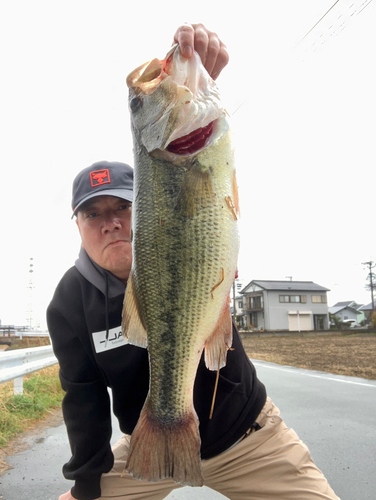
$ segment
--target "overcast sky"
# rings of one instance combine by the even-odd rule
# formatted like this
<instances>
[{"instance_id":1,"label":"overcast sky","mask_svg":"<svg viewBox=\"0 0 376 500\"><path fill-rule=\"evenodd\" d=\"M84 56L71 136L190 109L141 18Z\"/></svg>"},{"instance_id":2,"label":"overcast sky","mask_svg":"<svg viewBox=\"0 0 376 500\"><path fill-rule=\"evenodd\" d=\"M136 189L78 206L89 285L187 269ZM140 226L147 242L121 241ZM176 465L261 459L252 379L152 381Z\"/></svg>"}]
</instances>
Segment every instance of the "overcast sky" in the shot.
<instances>
[{"instance_id":1,"label":"overcast sky","mask_svg":"<svg viewBox=\"0 0 376 500\"><path fill-rule=\"evenodd\" d=\"M1 2L0 13L1 71L0 92L1 173L0 200L2 234L0 268L0 317L2 324L26 325L29 297L28 282L33 277L33 324L45 328L45 310L62 275L76 260L80 243L75 223L70 219L71 183L78 171L98 160L117 160L133 164L125 78L135 67L155 57L163 58L169 48L176 28L183 22L201 22L219 34L228 47L231 62L218 80L224 103L232 116L242 217L239 274L244 283L256 279L283 280L290 275L295 280L309 280L329 288L329 306L342 299L370 303L370 294L365 289L367 272L361 262L376 259L375 204L375 159L376 73L374 68L376 39L376 2L372 2L358 15L363 1L339 0L331 11L303 41L298 43L330 8L335 0L232 1L220 9L217 2L192 0L188 2L162 1L139 5L125 0L67 0L63 1ZM31 261L34 272L29 274Z\"/></svg>"}]
</instances>

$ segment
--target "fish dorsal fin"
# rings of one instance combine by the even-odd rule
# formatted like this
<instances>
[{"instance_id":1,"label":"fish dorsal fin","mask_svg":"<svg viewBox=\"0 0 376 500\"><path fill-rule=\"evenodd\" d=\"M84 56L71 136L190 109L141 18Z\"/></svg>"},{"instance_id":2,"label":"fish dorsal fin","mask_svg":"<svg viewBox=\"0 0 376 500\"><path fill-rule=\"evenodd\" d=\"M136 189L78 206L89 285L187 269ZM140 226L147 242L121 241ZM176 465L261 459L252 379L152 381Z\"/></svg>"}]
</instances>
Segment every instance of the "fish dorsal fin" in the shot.
<instances>
[{"instance_id":1,"label":"fish dorsal fin","mask_svg":"<svg viewBox=\"0 0 376 500\"><path fill-rule=\"evenodd\" d=\"M230 304L230 297L228 297L219 318L214 330L210 337L209 337L205 343L205 363L207 368L214 371L223 367L226 365L227 350L231 348L232 342L232 324Z\"/></svg>"},{"instance_id":2,"label":"fish dorsal fin","mask_svg":"<svg viewBox=\"0 0 376 500\"><path fill-rule=\"evenodd\" d=\"M139 310L137 305L134 287L134 282L132 272L129 277L125 294L123 308L122 331L124 336L130 344L145 348L147 347L147 333L143 323L140 317Z\"/></svg>"}]
</instances>

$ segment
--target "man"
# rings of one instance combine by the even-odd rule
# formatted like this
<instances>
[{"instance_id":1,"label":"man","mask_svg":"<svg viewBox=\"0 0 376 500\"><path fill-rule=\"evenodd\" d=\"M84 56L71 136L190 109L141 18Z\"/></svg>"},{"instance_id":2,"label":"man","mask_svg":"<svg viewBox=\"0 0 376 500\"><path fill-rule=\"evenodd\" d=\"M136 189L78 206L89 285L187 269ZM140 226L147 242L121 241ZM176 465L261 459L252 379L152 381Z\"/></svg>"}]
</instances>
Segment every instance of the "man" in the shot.
<instances>
[{"instance_id":1,"label":"man","mask_svg":"<svg viewBox=\"0 0 376 500\"><path fill-rule=\"evenodd\" d=\"M75 481L72 490L60 496L59 500L162 499L179 485L168 479L153 483L135 480L127 474L123 474L131 434L136 424L148 390L149 374L147 350L127 344L121 333L121 317L124 293L132 263L131 232L131 214L133 195L133 171L127 164L103 161L86 168L77 175L73 185L72 209L82 240L82 249L74 267L67 271L58 286L47 312L48 325L55 353L59 360L61 384L66 393L63 403L63 411L73 456L63 469L65 477ZM287 429L261 383L241 344L238 332L234 329L233 350L228 352L227 365L221 370L214 417L209 419L212 392L216 374L206 369L203 359L199 364L194 389L194 403L200 422L202 468L205 484L233 499L317 500L337 498L322 474L311 461L308 450L292 430ZM228 60L226 48L215 34L200 25L184 26L178 29L175 38L189 58L193 47L198 51L212 77L217 77ZM125 436L110 450L111 414L108 387L112 389L113 409Z\"/></svg>"}]
</instances>

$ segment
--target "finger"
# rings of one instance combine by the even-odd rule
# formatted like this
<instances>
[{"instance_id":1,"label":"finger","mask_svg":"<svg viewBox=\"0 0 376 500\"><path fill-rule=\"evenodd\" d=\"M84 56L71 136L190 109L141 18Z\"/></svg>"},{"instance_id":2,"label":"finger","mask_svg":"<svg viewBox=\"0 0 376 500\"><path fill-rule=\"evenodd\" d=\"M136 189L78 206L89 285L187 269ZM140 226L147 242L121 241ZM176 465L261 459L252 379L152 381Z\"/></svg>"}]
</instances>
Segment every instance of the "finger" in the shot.
<instances>
[{"instance_id":1,"label":"finger","mask_svg":"<svg viewBox=\"0 0 376 500\"><path fill-rule=\"evenodd\" d=\"M194 28L188 24L184 24L179 27L174 35L174 39L173 43L178 43L183 56L189 58L192 56L194 48Z\"/></svg>"},{"instance_id":2,"label":"finger","mask_svg":"<svg viewBox=\"0 0 376 500\"><path fill-rule=\"evenodd\" d=\"M205 60L204 65L209 74L211 75L216 63L220 49L220 42L217 36L213 33L209 36L209 37L206 55L206 59Z\"/></svg>"},{"instance_id":3,"label":"finger","mask_svg":"<svg viewBox=\"0 0 376 500\"><path fill-rule=\"evenodd\" d=\"M229 55L226 47L223 43L222 45L219 52L214 66L210 74L213 80L216 80L225 66L228 64L229 60Z\"/></svg>"},{"instance_id":4,"label":"finger","mask_svg":"<svg viewBox=\"0 0 376 500\"><path fill-rule=\"evenodd\" d=\"M207 54L211 32L206 29L204 25L200 24L194 24L192 26L194 30L194 49L199 55L203 63L205 66Z\"/></svg>"}]
</instances>

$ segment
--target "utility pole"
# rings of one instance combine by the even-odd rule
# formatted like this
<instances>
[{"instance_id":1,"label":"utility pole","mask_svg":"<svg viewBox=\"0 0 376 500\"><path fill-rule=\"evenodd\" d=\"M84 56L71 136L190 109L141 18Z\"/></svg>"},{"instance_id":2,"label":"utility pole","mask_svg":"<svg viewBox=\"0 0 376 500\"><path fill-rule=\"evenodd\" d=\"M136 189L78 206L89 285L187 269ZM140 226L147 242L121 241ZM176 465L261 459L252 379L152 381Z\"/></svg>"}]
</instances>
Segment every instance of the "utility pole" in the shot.
<instances>
[{"instance_id":1,"label":"utility pole","mask_svg":"<svg viewBox=\"0 0 376 500\"><path fill-rule=\"evenodd\" d=\"M29 290L29 294L28 301L29 299L28 308L28 315L27 319L28 327L29 331L31 331L33 322L33 289L34 289L32 276L33 270L33 259L31 256L29 266L29 271L30 277L29 282L27 288Z\"/></svg>"},{"instance_id":2,"label":"utility pole","mask_svg":"<svg viewBox=\"0 0 376 500\"><path fill-rule=\"evenodd\" d=\"M233 282L233 320L235 324L236 322L236 302L235 298L236 294L235 290L235 286L236 278Z\"/></svg>"},{"instance_id":3,"label":"utility pole","mask_svg":"<svg viewBox=\"0 0 376 500\"><path fill-rule=\"evenodd\" d=\"M371 293L372 311L375 311L375 309L374 288L376 287L374 280L376 280L376 275L372 271L372 269L376 267L375 263L372 261L370 261L361 263L369 268L369 273L367 277L370 281L370 285L365 286L370 289Z\"/></svg>"}]
</instances>

